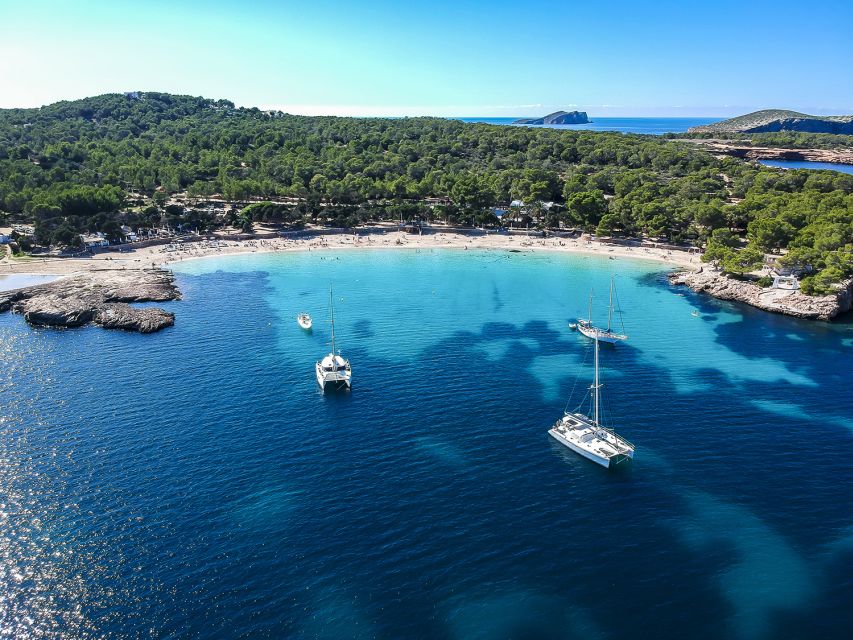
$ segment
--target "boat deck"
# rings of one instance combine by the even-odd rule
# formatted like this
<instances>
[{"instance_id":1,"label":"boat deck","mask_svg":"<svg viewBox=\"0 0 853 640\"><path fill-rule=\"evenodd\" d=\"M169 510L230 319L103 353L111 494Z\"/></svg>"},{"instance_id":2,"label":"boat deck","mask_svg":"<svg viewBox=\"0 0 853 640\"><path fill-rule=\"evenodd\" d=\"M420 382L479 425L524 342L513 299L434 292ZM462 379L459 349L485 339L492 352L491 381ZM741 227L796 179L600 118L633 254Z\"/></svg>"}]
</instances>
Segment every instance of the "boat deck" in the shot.
<instances>
[{"instance_id":1,"label":"boat deck","mask_svg":"<svg viewBox=\"0 0 853 640\"><path fill-rule=\"evenodd\" d=\"M577 446L593 453L598 456L609 458L625 456L633 457L634 447L631 443L609 430L595 426L581 417L574 415L567 415L554 425L554 429L564 437L572 442Z\"/></svg>"}]
</instances>

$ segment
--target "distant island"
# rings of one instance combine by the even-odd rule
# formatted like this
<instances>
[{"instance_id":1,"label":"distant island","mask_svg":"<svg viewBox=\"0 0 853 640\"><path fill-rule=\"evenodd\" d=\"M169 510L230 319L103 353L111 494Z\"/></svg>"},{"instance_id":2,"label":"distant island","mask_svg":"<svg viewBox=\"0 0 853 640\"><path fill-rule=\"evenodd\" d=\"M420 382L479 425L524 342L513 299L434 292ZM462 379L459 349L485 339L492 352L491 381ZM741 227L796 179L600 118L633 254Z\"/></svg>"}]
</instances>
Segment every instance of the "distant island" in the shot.
<instances>
[{"instance_id":1,"label":"distant island","mask_svg":"<svg viewBox=\"0 0 853 640\"><path fill-rule=\"evenodd\" d=\"M513 121L513 124L542 125L584 124L590 123L586 112L574 111L570 112L558 111L542 117L536 118L524 118Z\"/></svg>"},{"instance_id":2,"label":"distant island","mask_svg":"<svg viewBox=\"0 0 853 640\"><path fill-rule=\"evenodd\" d=\"M846 134L853 134L853 116L815 116L787 110L779 110L772 109L758 111L719 122L690 128L687 133L709 133L714 134L737 133L759 133L789 131L815 133Z\"/></svg>"}]
</instances>

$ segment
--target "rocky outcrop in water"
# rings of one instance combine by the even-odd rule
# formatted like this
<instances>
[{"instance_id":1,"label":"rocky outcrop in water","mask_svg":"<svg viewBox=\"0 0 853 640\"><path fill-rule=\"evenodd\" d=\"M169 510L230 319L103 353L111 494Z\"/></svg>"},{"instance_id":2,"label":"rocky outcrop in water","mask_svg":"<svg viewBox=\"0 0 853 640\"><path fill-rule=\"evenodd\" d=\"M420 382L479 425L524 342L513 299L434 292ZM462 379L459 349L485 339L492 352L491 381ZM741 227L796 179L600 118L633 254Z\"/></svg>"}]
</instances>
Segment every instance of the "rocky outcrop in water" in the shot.
<instances>
[{"instance_id":1,"label":"rocky outcrop in water","mask_svg":"<svg viewBox=\"0 0 853 640\"><path fill-rule=\"evenodd\" d=\"M717 271L704 270L696 272L675 272L669 275L670 284L685 285L697 292L705 293L720 299L741 302L768 311L807 319L830 320L842 313L850 311L853 306L853 279L845 284L836 295L810 296L797 291L763 288L753 283L730 278Z\"/></svg>"},{"instance_id":2,"label":"rocky outcrop in water","mask_svg":"<svg viewBox=\"0 0 853 640\"><path fill-rule=\"evenodd\" d=\"M46 284L0 293L0 312L9 310L22 315L32 325L58 327L75 327L91 323L104 327L146 333L152 333L174 324L174 314L159 308L136 308L127 303L175 300L181 298L171 273L160 269L145 270L101 270L80 273Z\"/></svg>"},{"instance_id":3,"label":"rocky outcrop in water","mask_svg":"<svg viewBox=\"0 0 853 640\"><path fill-rule=\"evenodd\" d=\"M524 118L513 121L513 124L544 125L579 124L585 124L589 122L588 117L586 112L572 111L573 112L558 111L539 118Z\"/></svg>"}]
</instances>

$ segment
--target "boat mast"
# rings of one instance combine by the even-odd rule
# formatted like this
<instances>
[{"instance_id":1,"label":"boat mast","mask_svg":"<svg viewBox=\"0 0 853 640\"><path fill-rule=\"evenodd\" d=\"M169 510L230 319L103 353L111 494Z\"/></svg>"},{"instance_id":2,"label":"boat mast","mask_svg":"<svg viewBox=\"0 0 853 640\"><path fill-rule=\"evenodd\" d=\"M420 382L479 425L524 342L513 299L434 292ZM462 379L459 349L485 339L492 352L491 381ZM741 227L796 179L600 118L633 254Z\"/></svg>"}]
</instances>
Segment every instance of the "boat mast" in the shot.
<instances>
[{"instance_id":1,"label":"boat mast","mask_svg":"<svg viewBox=\"0 0 853 640\"><path fill-rule=\"evenodd\" d=\"M589 298L588 317L588 321L590 325L592 324L592 320L591 315L592 309L593 291L592 288L590 294Z\"/></svg>"},{"instance_id":2,"label":"boat mast","mask_svg":"<svg viewBox=\"0 0 853 640\"><path fill-rule=\"evenodd\" d=\"M599 341L596 333L595 340L595 362L594 387L594 423L597 428L599 425L600 386L599 380Z\"/></svg>"},{"instance_id":3,"label":"boat mast","mask_svg":"<svg viewBox=\"0 0 853 640\"><path fill-rule=\"evenodd\" d=\"M610 290L609 307L608 316L608 320L607 331L610 332L611 330L612 319L613 305L613 280L611 277Z\"/></svg>"},{"instance_id":4,"label":"boat mast","mask_svg":"<svg viewBox=\"0 0 853 640\"><path fill-rule=\"evenodd\" d=\"M335 346L334 316L333 305L333 298L332 285L330 285L330 309L331 331L331 338L332 352L333 356L336 352Z\"/></svg>"}]
</instances>

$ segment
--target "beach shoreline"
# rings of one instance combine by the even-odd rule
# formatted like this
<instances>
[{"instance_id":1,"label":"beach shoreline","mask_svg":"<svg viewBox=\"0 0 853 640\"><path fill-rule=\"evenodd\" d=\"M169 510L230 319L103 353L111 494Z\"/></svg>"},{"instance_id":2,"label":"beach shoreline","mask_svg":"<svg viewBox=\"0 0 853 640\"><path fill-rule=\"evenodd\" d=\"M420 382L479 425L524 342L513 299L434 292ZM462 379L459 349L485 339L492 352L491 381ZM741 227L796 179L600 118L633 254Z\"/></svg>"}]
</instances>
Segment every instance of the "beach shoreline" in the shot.
<instances>
[{"instance_id":1,"label":"beach shoreline","mask_svg":"<svg viewBox=\"0 0 853 640\"><path fill-rule=\"evenodd\" d=\"M767 311L808 319L828 320L850 310L853 284L849 283L837 295L817 297L805 296L799 292L761 289L754 284L734 280L715 270L704 268L698 253L665 247L631 246L579 238L552 237L540 238L499 233L475 234L441 231L418 235L396 230L362 233L321 232L298 233L291 237L271 236L240 239L215 237L139 247L124 245L118 251L107 251L84 257L56 257L12 259L7 255L0 263L0 293L12 291L2 287L3 276L56 276L56 288L69 288L61 281L70 280L70 289L77 283L111 279L123 273L138 272L142 281L146 278L146 272L162 270L172 274L174 265L194 260L236 256L282 254L311 251L342 252L357 250L450 250L501 251L582 255L615 260L632 259L656 262L669 272L670 282L675 286L683 285L718 299L736 301Z\"/></svg>"},{"instance_id":2,"label":"beach shoreline","mask_svg":"<svg viewBox=\"0 0 853 640\"><path fill-rule=\"evenodd\" d=\"M148 269L154 267L169 269L172 264L189 260L228 256L311 251L330 251L360 249L427 249L496 250L528 252L555 252L588 255L618 259L624 258L655 261L674 268L695 270L701 266L698 254L656 247L626 246L583 239L558 237L540 238L503 234L472 235L442 231L420 235L395 230L384 233L320 233L290 238L286 237L203 240L135 248L131 245L123 245L120 251L108 251L85 257L40 257L14 259L7 256L0 260L0 275L11 274L52 275L67 276L76 273L106 269Z\"/></svg>"}]
</instances>

